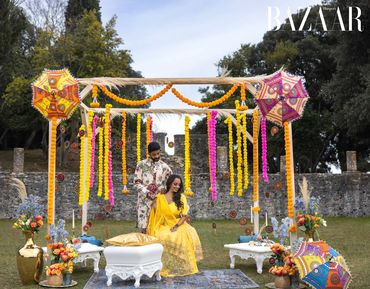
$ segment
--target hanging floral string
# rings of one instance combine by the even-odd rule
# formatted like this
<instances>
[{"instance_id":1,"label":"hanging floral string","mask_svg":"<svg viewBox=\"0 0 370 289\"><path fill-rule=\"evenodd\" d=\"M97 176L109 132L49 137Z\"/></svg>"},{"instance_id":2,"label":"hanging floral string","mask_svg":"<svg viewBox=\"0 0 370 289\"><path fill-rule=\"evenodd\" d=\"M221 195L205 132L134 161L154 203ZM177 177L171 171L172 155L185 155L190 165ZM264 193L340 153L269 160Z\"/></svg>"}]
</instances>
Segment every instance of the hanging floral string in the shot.
<instances>
[{"instance_id":1,"label":"hanging floral string","mask_svg":"<svg viewBox=\"0 0 370 289\"><path fill-rule=\"evenodd\" d=\"M93 188L95 175L95 157L96 139L96 125L99 118L96 114L93 119L92 128L92 140L91 157L90 176L90 188Z\"/></svg>"},{"instance_id":2,"label":"hanging floral string","mask_svg":"<svg viewBox=\"0 0 370 289\"><path fill-rule=\"evenodd\" d=\"M210 181L211 179L211 159L210 154L211 150L210 146L211 142L210 135L210 126L211 114L209 111L207 114L207 130L208 148L208 159L209 171ZM210 192L212 192L212 184L210 184L209 191Z\"/></svg>"},{"instance_id":3,"label":"hanging floral string","mask_svg":"<svg viewBox=\"0 0 370 289\"><path fill-rule=\"evenodd\" d=\"M153 140L153 119L150 115L150 142L154 141Z\"/></svg>"},{"instance_id":4,"label":"hanging floral string","mask_svg":"<svg viewBox=\"0 0 370 289\"><path fill-rule=\"evenodd\" d=\"M243 190L243 186L242 161L242 144L241 131L240 127L241 121L242 118L240 113L239 110L240 105L238 100L235 101L236 111L236 127L237 147L237 192L239 197L243 196L242 195Z\"/></svg>"},{"instance_id":5,"label":"hanging floral string","mask_svg":"<svg viewBox=\"0 0 370 289\"><path fill-rule=\"evenodd\" d=\"M247 138L247 118L246 114L243 114L242 119L242 124L243 142L243 157L244 175L244 189L247 189L249 185L248 159L248 155L247 144L248 143Z\"/></svg>"},{"instance_id":6,"label":"hanging floral string","mask_svg":"<svg viewBox=\"0 0 370 289\"><path fill-rule=\"evenodd\" d=\"M91 171L92 151L92 124L94 115L93 111L89 111L88 113L87 132L87 145L88 149L87 154L87 158L86 177L86 185L85 198L85 202L89 202L90 186Z\"/></svg>"},{"instance_id":7,"label":"hanging floral string","mask_svg":"<svg viewBox=\"0 0 370 289\"><path fill-rule=\"evenodd\" d=\"M292 152L291 143L291 130L290 125L288 122L284 122L284 137L285 141L286 163L286 176L287 188L288 210L288 217L290 218L294 218L294 210L293 197L292 176L292 172L293 168L292 165L292 161L291 150Z\"/></svg>"},{"instance_id":8,"label":"hanging floral string","mask_svg":"<svg viewBox=\"0 0 370 289\"><path fill-rule=\"evenodd\" d=\"M92 94L93 102L90 103L90 107L94 108L98 108L100 107L100 103L97 101L98 93L98 89L97 85L93 85L92 90Z\"/></svg>"},{"instance_id":9,"label":"hanging floral string","mask_svg":"<svg viewBox=\"0 0 370 289\"><path fill-rule=\"evenodd\" d=\"M57 124L57 120L55 117L51 118L51 139L50 148L49 163L50 169L49 167L48 182L48 223L49 225L53 223L54 210L55 188L55 175L56 153L56 146Z\"/></svg>"},{"instance_id":10,"label":"hanging floral string","mask_svg":"<svg viewBox=\"0 0 370 289\"><path fill-rule=\"evenodd\" d=\"M178 91L174 88L172 88L171 92L178 98L183 102L189 105L194 106L199 108L212 107L220 104L224 102L231 97L231 96L235 91L238 87L238 84L234 84L229 91L222 96L218 99L210 102L196 102L189 99L184 96Z\"/></svg>"},{"instance_id":11,"label":"hanging floral string","mask_svg":"<svg viewBox=\"0 0 370 289\"><path fill-rule=\"evenodd\" d=\"M105 86L99 86L99 87L103 92L106 95L110 98L119 103L130 106L142 106L146 105L155 100L163 96L172 86L172 84L169 84L159 92L155 94L147 99L141 100L129 100L118 96L112 92L108 90Z\"/></svg>"},{"instance_id":12,"label":"hanging floral string","mask_svg":"<svg viewBox=\"0 0 370 289\"><path fill-rule=\"evenodd\" d=\"M266 129L266 121L265 117L262 116L261 119L261 129L262 147L262 174L263 180L266 184L268 182L267 165L267 148Z\"/></svg>"},{"instance_id":13,"label":"hanging floral string","mask_svg":"<svg viewBox=\"0 0 370 289\"><path fill-rule=\"evenodd\" d=\"M243 83L240 85L241 101L241 106L239 108L240 111L243 111L248 109L248 106L246 104L246 90L245 83Z\"/></svg>"},{"instance_id":14,"label":"hanging floral string","mask_svg":"<svg viewBox=\"0 0 370 289\"><path fill-rule=\"evenodd\" d=\"M216 173L216 126L217 120L216 122L217 111L213 111L211 112L210 121L210 157L211 181L211 185L212 201L215 202L217 198L217 194Z\"/></svg>"},{"instance_id":15,"label":"hanging floral string","mask_svg":"<svg viewBox=\"0 0 370 289\"><path fill-rule=\"evenodd\" d=\"M104 200L109 200L109 166L110 138L110 110L112 106L113 105L107 104L106 104L105 108L106 108L105 112L104 131Z\"/></svg>"},{"instance_id":16,"label":"hanging floral string","mask_svg":"<svg viewBox=\"0 0 370 289\"><path fill-rule=\"evenodd\" d=\"M225 122L228 126L228 140L229 146L228 144L229 156L229 171L230 193L229 193L232 197L234 194L235 189L234 176L234 170L233 151L233 139L232 120L230 116L225 120Z\"/></svg>"},{"instance_id":17,"label":"hanging floral string","mask_svg":"<svg viewBox=\"0 0 370 289\"><path fill-rule=\"evenodd\" d=\"M121 136L122 146L122 182L123 186L122 193L124 194L128 194L127 183L127 172L126 153L126 128L127 116L126 112L122 112L122 132Z\"/></svg>"},{"instance_id":18,"label":"hanging floral string","mask_svg":"<svg viewBox=\"0 0 370 289\"><path fill-rule=\"evenodd\" d=\"M86 142L85 133L85 125L81 125L79 130L80 144L80 172L79 201L79 206L82 206L85 199L84 200L85 194L85 185L83 175L84 177L85 169L85 146Z\"/></svg>"},{"instance_id":19,"label":"hanging floral string","mask_svg":"<svg viewBox=\"0 0 370 289\"><path fill-rule=\"evenodd\" d=\"M100 121L99 125L100 129L98 137L99 143L98 163L98 190L97 194L100 198L102 196L103 190L103 161L104 157L103 146L104 148L103 136L105 135L104 128L104 123L105 119L104 118L100 118L99 123Z\"/></svg>"},{"instance_id":20,"label":"hanging floral string","mask_svg":"<svg viewBox=\"0 0 370 289\"><path fill-rule=\"evenodd\" d=\"M108 146L109 144L108 165L108 179L109 193L109 197L110 205L113 206L115 205L114 200L113 179L112 181L112 153L111 146L112 148L111 131L111 125L109 122L109 128L108 126L109 134L108 139L109 143Z\"/></svg>"},{"instance_id":21,"label":"hanging floral string","mask_svg":"<svg viewBox=\"0 0 370 289\"><path fill-rule=\"evenodd\" d=\"M254 108L253 115L253 200L254 202L258 202L258 182L259 180L258 169L258 125L259 117L258 110Z\"/></svg>"},{"instance_id":22,"label":"hanging floral string","mask_svg":"<svg viewBox=\"0 0 370 289\"><path fill-rule=\"evenodd\" d=\"M187 196L191 196L194 194L191 190L191 175L190 170L191 172L190 153L190 131L189 129L190 117L186 115L185 118L185 136L184 143L185 141L184 154L185 161L184 170L184 174L185 194Z\"/></svg>"},{"instance_id":23,"label":"hanging floral string","mask_svg":"<svg viewBox=\"0 0 370 289\"><path fill-rule=\"evenodd\" d=\"M141 115L139 112L137 115L137 136L136 141L137 159L137 163L140 162L141 158Z\"/></svg>"},{"instance_id":24,"label":"hanging floral string","mask_svg":"<svg viewBox=\"0 0 370 289\"><path fill-rule=\"evenodd\" d=\"M151 117L149 116L147 116L146 121L146 157L148 160L149 156L148 146L151 141Z\"/></svg>"}]
</instances>

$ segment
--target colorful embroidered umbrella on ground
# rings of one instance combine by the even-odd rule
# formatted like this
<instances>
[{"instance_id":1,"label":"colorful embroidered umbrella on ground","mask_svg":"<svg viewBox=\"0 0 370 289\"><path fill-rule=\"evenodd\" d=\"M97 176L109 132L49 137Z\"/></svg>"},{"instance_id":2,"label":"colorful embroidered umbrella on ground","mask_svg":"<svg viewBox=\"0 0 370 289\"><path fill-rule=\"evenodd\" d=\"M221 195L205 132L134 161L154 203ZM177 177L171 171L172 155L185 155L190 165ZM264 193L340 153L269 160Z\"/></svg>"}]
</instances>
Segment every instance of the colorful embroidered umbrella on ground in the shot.
<instances>
[{"instance_id":1,"label":"colorful embroidered umbrella on ground","mask_svg":"<svg viewBox=\"0 0 370 289\"><path fill-rule=\"evenodd\" d=\"M68 119L80 102L78 82L73 77L67 69L62 70L45 70L42 74L32 85L33 95L33 99L32 103L35 108L40 111L43 116L49 119L53 117L60 119Z\"/></svg>"},{"instance_id":2,"label":"colorful embroidered umbrella on ground","mask_svg":"<svg viewBox=\"0 0 370 289\"><path fill-rule=\"evenodd\" d=\"M290 122L300 117L303 113L305 105L308 99L308 94L304 87L301 77L291 75L284 71L279 71L270 78L263 81L261 89L258 92L255 97L256 102L260 109L263 116L267 119L281 126L282 126L285 121Z\"/></svg>"},{"instance_id":3,"label":"colorful embroidered umbrella on ground","mask_svg":"<svg viewBox=\"0 0 370 289\"><path fill-rule=\"evenodd\" d=\"M351 277L350 273L338 263L333 261L329 261L319 266L306 275L302 280L317 289L344 289L348 288L349 282L350 284Z\"/></svg>"}]
</instances>

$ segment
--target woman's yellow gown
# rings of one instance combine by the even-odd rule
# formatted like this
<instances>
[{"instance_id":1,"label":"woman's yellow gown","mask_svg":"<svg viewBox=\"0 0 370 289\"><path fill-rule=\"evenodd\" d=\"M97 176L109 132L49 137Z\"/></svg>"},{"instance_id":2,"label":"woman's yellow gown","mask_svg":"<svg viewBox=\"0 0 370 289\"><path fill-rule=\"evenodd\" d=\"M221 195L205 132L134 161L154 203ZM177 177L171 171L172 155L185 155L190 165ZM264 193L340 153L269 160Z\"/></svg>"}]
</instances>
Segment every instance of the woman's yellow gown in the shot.
<instances>
[{"instance_id":1,"label":"woman's yellow gown","mask_svg":"<svg viewBox=\"0 0 370 289\"><path fill-rule=\"evenodd\" d=\"M163 267L161 273L162 276L167 277L184 276L194 274L198 272L197 262L203 258L202 249L199 237L195 229L186 222L179 226L175 232L171 232L171 228L177 224L180 219L180 215L187 215L189 208L185 195L181 195L181 200L184 205L180 212L174 202L168 203L164 194L158 194L156 201L156 208L151 209L148 227L148 234L157 237L161 242L164 247L164 251L162 258Z\"/></svg>"}]
</instances>

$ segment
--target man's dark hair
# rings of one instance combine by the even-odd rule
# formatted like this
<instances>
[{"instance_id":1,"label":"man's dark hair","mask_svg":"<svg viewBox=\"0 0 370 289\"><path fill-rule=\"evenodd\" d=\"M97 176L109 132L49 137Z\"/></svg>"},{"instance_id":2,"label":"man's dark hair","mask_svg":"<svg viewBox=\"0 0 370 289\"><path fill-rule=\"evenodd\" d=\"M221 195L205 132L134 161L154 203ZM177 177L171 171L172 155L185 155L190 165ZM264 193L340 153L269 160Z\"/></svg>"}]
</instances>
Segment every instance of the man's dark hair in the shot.
<instances>
[{"instance_id":1,"label":"man's dark hair","mask_svg":"<svg viewBox=\"0 0 370 289\"><path fill-rule=\"evenodd\" d=\"M148 148L148 152L150 153L154 151L160 150L160 146L159 143L155 142L151 142L150 144L149 142Z\"/></svg>"}]
</instances>

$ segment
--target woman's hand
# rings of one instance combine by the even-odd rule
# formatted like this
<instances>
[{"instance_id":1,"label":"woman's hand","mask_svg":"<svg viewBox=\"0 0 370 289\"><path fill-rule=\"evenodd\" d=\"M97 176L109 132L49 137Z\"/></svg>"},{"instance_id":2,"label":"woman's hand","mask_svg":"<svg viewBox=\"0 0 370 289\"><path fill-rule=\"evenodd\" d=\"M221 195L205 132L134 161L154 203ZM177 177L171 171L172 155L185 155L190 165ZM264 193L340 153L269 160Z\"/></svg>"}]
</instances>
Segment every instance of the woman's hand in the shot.
<instances>
[{"instance_id":1,"label":"woman's hand","mask_svg":"<svg viewBox=\"0 0 370 289\"><path fill-rule=\"evenodd\" d=\"M176 225L169 230L172 232L176 232L179 226L178 225L177 223Z\"/></svg>"}]
</instances>

